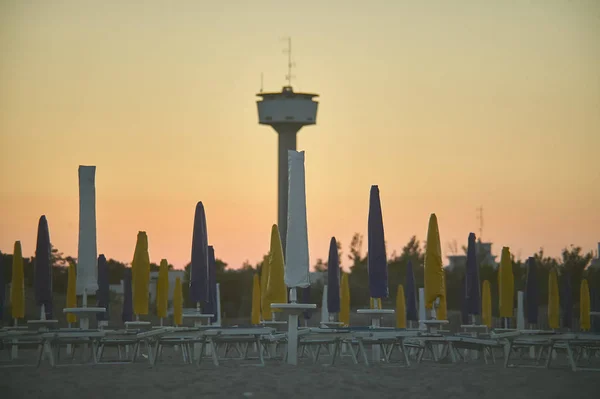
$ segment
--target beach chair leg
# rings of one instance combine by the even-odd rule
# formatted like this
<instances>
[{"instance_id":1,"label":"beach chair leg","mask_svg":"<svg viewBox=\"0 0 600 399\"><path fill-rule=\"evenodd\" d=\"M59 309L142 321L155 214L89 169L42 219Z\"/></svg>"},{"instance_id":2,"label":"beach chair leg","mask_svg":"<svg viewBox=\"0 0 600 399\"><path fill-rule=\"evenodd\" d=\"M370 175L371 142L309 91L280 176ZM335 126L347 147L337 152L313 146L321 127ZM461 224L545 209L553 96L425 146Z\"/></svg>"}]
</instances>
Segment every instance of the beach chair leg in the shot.
<instances>
[{"instance_id":1,"label":"beach chair leg","mask_svg":"<svg viewBox=\"0 0 600 399\"><path fill-rule=\"evenodd\" d=\"M98 348L98 354L97 359L98 357L98 362L101 362L101 360L103 356L104 345L105 344L101 343ZM119 360L121 360L120 351L120 347L118 350L119 356Z\"/></svg>"},{"instance_id":2,"label":"beach chair leg","mask_svg":"<svg viewBox=\"0 0 600 399\"><path fill-rule=\"evenodd\" d=\"M576 372L577 370L577 365L573 357L573 352L571 347L569 343L567 341L566 347L568 360L571 366L573 372Z\"/></svg>"},{"instance_id":3,"label":"beach chair leg","mask_svg":"<svg viewBox=\"0 0 600 399\"><path fill-rule=\"evenodd\" d=\"M361 353L363 356L363 360L365 361L365 365L368 366L369 366L368 355L364 347L363 343L361 339L358 340L359 349Z\"/></svg>"},{"instance_id":4,"label":"beach chair leg","mask_svg":"<svg viewBox=\"0 0 600 399\"><path fill-rule=\"evenodd\" d=\"M200 352L199 356L197 356L195 360L196 362L197 367L199 367L203 357L205 344L205 343L204 339L199 345L199 352Z\"/></svg>"},{"instance_id":5,"label":"beach chair leg","mask_svg":"<svg viewBox=\"0 0 600 399\"><path fill-rule=\"evenodd\" d=\"M410 361L409 354L406 347L405 348L404 340L401 340L400 345L400 350L401 350L404 357L405 362L407 367L410 367L411 365Z\"/></svg>"},{"instance_id":6,"label":"beach chair leg","mask_svg":"<svg viewBox=\"0 0 600 399\"><path fill-rule=\"evenodd\" d=\"M509 367L509 365L510 355L512 351L512 340L509 340L505 345L504 350L504 354L505 358L504 365L505 368Z\"/></svg>"},{"instance_id":7,"label":"beach chair leg","mask_svg":"<svg viewBox=\"0 0 600 399\"><path fill-rule=\"evenodd\" d=\"M331 365L332 367L335 363L336 357L337 357L340 350L340 345L339 340L336 339L334 343L333 345L332 343L333 349L331 359Z\"/></svg>"},{"instance_id":8,"label":"beach chair leg","mask_svg":"<svg viewBox=\"0 0 600 399\"><path fill-rule=\"evenodd\" d=\"M259 348L258 352L259 360L260 358L260 363L263 367L265 364L264 359L263 352L261 349L260 336L256 336L255 339L257 348Z\"/></svg>"},{"instance_id":9,"label":"beach chair leg","mask_svg":"<svg viewBox=\"0 0 600 399\"><path fill-rule=\"evenodd\" d=\"M40 367L42 359L44 349L43 346L43 342L38 345L38 351L37 362L36 367Z\"/></svg>"},{"instance_id":10,"label":"beach chair leg","mask_svg":"<svg viewBox=\"0 0 600 399\"><path fill-rule=\"evenodd\" d=\"M349 351L353 362L354 364L358 364L358 361L356 353L352 344L353 343L344 343L344 344Z\"/></svg>"},{"instance_id":11,"label":"beach chair leg","mask_svg":"<svg viewBox=\"0 0 600 399\"><path fill-rule=\"evenodd\" d=\"M394 350L396 345L393 343L389 346L389 350L384 351L384 357L387 363L389 363L391 358L391 356Z\"/></svg>"}]
</instances>

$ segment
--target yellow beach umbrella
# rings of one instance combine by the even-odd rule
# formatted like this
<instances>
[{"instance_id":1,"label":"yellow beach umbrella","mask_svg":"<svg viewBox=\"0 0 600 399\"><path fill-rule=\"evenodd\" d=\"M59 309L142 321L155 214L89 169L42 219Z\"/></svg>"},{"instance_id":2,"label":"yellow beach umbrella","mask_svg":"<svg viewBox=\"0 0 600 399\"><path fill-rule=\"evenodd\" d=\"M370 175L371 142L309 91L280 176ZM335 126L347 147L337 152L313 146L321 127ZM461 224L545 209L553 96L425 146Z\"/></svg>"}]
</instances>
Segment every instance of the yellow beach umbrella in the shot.
<instances>
[{"instance_id":1,"label":"yellow beach umbrella","mask_svg":"<svg viewBox=\"0 0 600 399\"><path fill-rule=\"evenodd\" d=\"M267 286L267 291L266 308L269 312L273 311L270 306L272 303L287 303L287 291L284 279L284 259L282 246L279 231L277 225L272 225L271 242L269 254L269 276ZM275 312L279 312L282 310L275 310Z\"/></svg>"},{"instance_id":2,"label":"yellow beach umbrella","mask_svg":"<svg viewBox=\"0 0 600 399\"><path fill-rule=\"evenodd\" d=\"M253 279L252 299L251 316L251 325L260 325L261 316L261 294L260 287L259 278L258 274L254 274Z\"/></svg>"},{"instance_id":3,"label":"yellow beach umbrella","mask_svg":"<svg viewBox=\"0 0 600 399\"><path fill-rule=\"evenodd\" d=\"M15 241L14 247L12 267L11 296L11 311L13 320L25 318L24 280L24 276L22 252L20 241Z\"/></svg>"},{"instance_id":4,"label":"yellow beach umbrella","mask_svg":"<svg viewBox=\"0 0 600 399\"><path fill-rule=\"evenodd\" d=\"M559 329L559 291L557 273L556 269L552 268L550 271L548 283L548 323L550 329Z\"/></svg>"},{"instance_id":5,"label":"yellow beach umbrella","mask_svg":"<svg viewBox=\"0 0 600 399\"><path fill-rule=\"evenodd\" d=\"M347 273L342 273L341 279L340 300L340 311L338 317L340 322L345 326L350 326L350 296L349 281L349 277Z\"/></svg>"},{"instance_id":6,"label":"yellow beach umbrella","mask_svg":"<svg viewBox=\"0 0 600 399\"><path fill-rule=\"evenodd\" d=\"M588 283L586 279L582 279L580 291L580 329L583 331L588 331L591 329L590 312L590 295Z\"/></svg>"},{"instance_id":7,"label":"yellow beach umbrella","mask_svg":"<svg viewBox=\"0 0 600 399\"><path fill-rule=\"evenodd\" d=\"M146 232L140 231L138 233L136 246L132 263L132 278L133 306L134 314L138 315L148 315L149 290L149 285L150 263L148 249L148 239Z\"/></svg>"},{"instance_id":8,"label":"yellow beach umbrella","mask_svg":"<svg viewBox=\"0 0 600 399\"><path fill-rule=\"evenodd\" d=\"M492 328L492 310L491 291L490 282L486 279L483 283L482 292L482 324L487 326L488 328Z\"/></svg>"},{"instance_id":9,"label":"yellow beach umbrella","mask_svg":"<svg viewBox=\"0 0 600 399\"><path fill-rule=\"evenodd\" d=\"M446 320L448 319L447 314L446 287L445 272L443 274L443 285L444 293L440 299L439 305L438 307L436 316L437 320Z\"/></svg>"},{"instance_id":10,"label":"yellow beach umbrella","mask_svg":"<svg viewBox=\"0 0 600 399\"><path fill-rule=\"evenodd\" d=\"M167 317L168 297L169 282L168 279L168 263L166 259L162 259L160 264L159 269L157 284L156 306L157 310L157 316L162 319Z\"/></svg>"},{"instance_id":11,"label":"yellow beach umbrella","mask_svg":"<svg viewBox=\"0 0 600 399\"><path fill-rule=\"evenodd\" d=\"M183 297L182 286L180 277L177 277L175 283L173 301L173 321L175 326L179 326L183 324L183 317L182 319L183 311Z\"/></svg>"},{"instance_id":12,"label":"yellow beach umbrella","mask_svg":"<svg viewBox=\"0 0 600 399\"><path fill-rule=\"evenodd\" d=\"M269 277L270 261L269 263L270 255L266 255L268 256L263 260L263 264L261 269L260 282L260 288L261 312L262 320L271 320L271 314L270 303L268 302L267 291Z\"/></svg>"},{"instance_id":13,"label":"yellow beach umbrella","mask_svg":"<svg viewBox=\"0 0 600 399\"><path fill-rule=\"evenodd\" d=\"M513 275L511 255L508 247L503 247L501 257L500 265L498 269L499 299L499 317L509 318L513 317L514 299L514 279Z\"/></svg>"},{"instance_id":14,"label":"yellow beach umbrella","mask_svg":"<svg viewBox=\"0 0 600 399\"><path fill-rule=\"evenodd\" d=\"M76 265L73 263L69 263L68 270L68 283L67 287L66 308L73 308L77 307L76 284ZM76 315L72 313L67 313L67 323L75 323L77 319Z\"/></svg>"},{"instance_id":15,"label":"yellow beach umbrella","mask_svg":"<svg viewBox=\"0 0 600 399\"><path fill-rule=\"evenodd\" d=\"M396 328L406 328L406 316L405 297L403 285L399 284L397 289L396 306Z\"/></svg>"},{"instance_id":16,"label":"yellow beach umbrella","mask_svg":"<svg viewBox=\"0 0 600 399\"><path fill-rule=\"evenodd\" d=\"M370 298L370 309L382 309L382 307L381 298ZM377 307L374 306L377 305Z\"/></svg>"},{"instance_id":17,"label":"yellow beach umbrella","mask_svg":"<svg viewBox=\"0 0 600 399\"><path fill-rule=\"evenodd\" d=\"M425 298L425 305L426 309L432 309L433 305L437 298L441 298L445 295L444 280L444 274L441 253L441 248L439 232L437 218L435 214L431 214L429 222L425 258L424 282Z\"/></svg>"}]
</instances>

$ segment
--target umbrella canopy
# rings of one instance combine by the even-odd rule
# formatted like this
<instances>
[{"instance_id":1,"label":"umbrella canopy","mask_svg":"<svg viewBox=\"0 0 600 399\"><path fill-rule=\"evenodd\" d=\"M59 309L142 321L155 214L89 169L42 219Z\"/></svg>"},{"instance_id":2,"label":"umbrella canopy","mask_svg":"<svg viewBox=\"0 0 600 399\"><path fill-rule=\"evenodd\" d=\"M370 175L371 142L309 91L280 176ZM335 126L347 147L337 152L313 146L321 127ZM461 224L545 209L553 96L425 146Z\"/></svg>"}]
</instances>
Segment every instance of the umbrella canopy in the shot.
<instances>
[{"instance_id":1,"label":"umbrella canopy","mask_svg":"<svg viewBox=\"0 0 600 399\"><path fill-rule=\"evenodd\" d=\"M492 311L491 290L489 281L485 280L482 287L482 324L487 326L488 328L492 328Z\"/></svg>"},{"instance_id":2,"label":"umbrella canopy","mask_svg":"<svg viewBox=\"0 0 600 399\"><path fill-rule=\"evenodd\" d=\"M2 254L0 251L0 322L3 318L4 313L5 297L6 293L5 292L5 288L4 267L2 261Z\"/></svg>"},{"instance_id":3,"label":"umbrella canopy","mask_svg":"<svg viewBox=\"0 0 600 399\"><path fill-rule=\"evenodd\" d=\"M509 249L508 247L503 247L501 257L501 261L498 270L499 298L499 312L500 317L509 318L513 317L514 303L514 280L512 266L512 262Z\"/></svg>"},{"instance_id":4,"label":"umbrella canopy","mask_svg":"<svg viewBox=\"0 0 600 399\"><path fill-rule=\"evenodd\" d=\"M590 294L587 280L583 278L581 282L580 297L580 330L584 331L588 331L591 329L590 316Z\"/></svg>"},{"instance_id":5,"label":"umbrella canopy","mask_svg":"<svg viewBox=\"0 0 600 399\"><path fill-rule=\"evenodd\" d=\"M191 302L201 306L208 302L209 295L208 288L208 245L207 228L205 210L202 202L198 202L196 206L195 213L193 231L190 276L190 288L189 293Z\"/></svg>"},{"instance_id":6,"label":"umbrella canopy","mask_svg":"<svg viewBox=\"0 0 600 399\"><path fill-rule=\"evenodd\" d=\"M441 253L441 248L439 232L437 218L435 214L431 214L429 221L425 258L424 284L425 294L425 305L426 309L432 309L433 305L437 298L441 298L445 295L444 276Z\"/></svg>"},{"instance_id":7,"label":"umbrella canopy","mask_svg":"<svg viewBox=\"0 0 600 399\"><path fill-rule=\"evenodd\" d=\"M343 323L346 327L350 325L350 293L348 275L347 273L342 273L341 282L341 301L340 305L339 321Z\"/></svg>"},{"instance_id":8,"label":"umbrella canopy","mask_svg":"<svg viewBox=\"0 0 600 399\"><path fill-rule=\"evenodd\" d=\"M557 273L556 269L552 268L550 271L548 285L548 320L549 328L554 329L559 329L559 291Z\"/></svg>"},{"instance_id":9,"label":"umbrella canopy","mask_svg":"<svg viewBox=\"0 0 600 399\"><path fill-rule=\"evenodd\" d=\"M40 306L44 306L46 319L52 319L52 276L51 253L51 249L48 225L47 220L45 216L41 216L39 220L37 239L35 254L34 287L36 305Z\"/></svg>"},{"instance_id":10,"label":"umbrella canopy","mask_svg":"<svg viewBox=\"0 0 600 399\"><path fill-rule=\"evenodd\" d=\"M406 272L406 288L405 292L406 296L406 319L409 321L418 321L417 302L417 292L415 282L413 266L411 260L408 261Z\"/></svg>"},{"instance_id":11,"label":"umbrella canopy","mask_svg":"<svg viewBox=\"0 0 600 399\"><path fill-rule=\"evenodd\" d=\"M104 254L99 255L97 262L98 268L97 276L98 274L98 290L96 294L97 304L98 307L106 308L106 313L97 313L96 319L99 321L109 320L110 289L109 284L109 274L108 263Z\"/></svg>"},{"instance_id":12,"label":"umbrella canopy","mask_svg":"<svg viewBox=\"0 0 600 399\"><path fill-rule=\"evenodd\" d=\"M261 294L260 289L259 278L258 274L254 274L253 279L252 299L251 316L251 325L259 325L261 318Z\"/></svg>"},{"instance_id":13,"label":"umbrella canopy","mask_svg":"<svg viewBox=\"0 0 600 399\"><path fill-rule=\"evenodd\" d=\"M538 298L537 275L537 269L536 262L534 257L529 257L527 261L526 293L526 299L525 297L526 307L526 316L528 323L534 324L538 324Z\"/></svg>"},{"instance_id":14,"label":"umbrella canopy","mask_svg":"<svg viewBox=\"0 0 600 399\"><path fill-rule=\"evenodd\" d=\"M288 180L289 184L287 228L286 241L285 266L285 276L284 278L286 286L292 288L298 287L303 288L310 286L308 237L307 230L306 198L305 185L305 155L304 151L299 151L288 150Z\"/></svg>"},{"instance_id":15,"label":"umbrella canopy","mask_svg":"<svg viewBox=\"0 0 600 399\"><path fill-rule=\"evenodd\" d=\"M560 280L560 298L562 313L562 326L569 329L572 327L573 311L573 299L572 280L570 271L564 268Z\"/></svg>"},{"instance_id":16,"label":"umbrella canopy","mask_svg":"<svg viewBox=\"0 0 600 399\"><path fill-rule=\"evenodd\" d=\"M215 254L213 246L208 246L208 295L209 293L208 301L206 307L206 313L215 315L211 318L211 322L215 322L217 319L217 293L216 270L216 261Z\"/></svg>"},{"instance_id":17,"label":"umbrella canopy","mask_svg":"<svg viewBox=\"0 0 600 399\"><path fill-rule=\"evenodd\" d=\"M476 237L474 233L470 233L468 239L467 258L465 278L466 278L465 288L466 290L465 295L468 307L468 313L472 315L479 315L481 312L481 298L480 287L479 266L477 262L476 245Z\"/></svg>"},{"instance_id":18,"label":"umbrella canopy","mask_svg":"<svg viewBox=\"0 0 600 399\"><path fill-rule=\"evenodd\" d=\"M287 298L286 285L284 279L284 264L283 251L279 231L277 225L273 225L271 235L271 244L269 254L269 276L267 284L266 306L263 309L267 308L269 313L274 312L280 312L280 309L271 309L270 305L274 303L287 303ZM295 245L292 242L288 241L286 246L289 248ZM288 232L290 228L288 223Z\"/></svg>"},{"instance_id":19,"label":"umbrella canopy","mask_svg":"<svg viewBox=\"0 0 600 399\"><path fill-rule=\"evenodd\" d=\"M76 284L76 267L74 263L70 263L68 267L68 278L66 304L66 308L73 308L77 307ZM76 315L72 313L67 313L67 323L76 323L77 319Z\"/></svg>"},{"instance_id":20,"label":"umbrella canopy","mask_svg":"<svg viewBox=\"0 0 600 399\"><path fill-rule=\"evenodd\" d=\"M335 237L332 237L330 243L328 262L328 285L327 308L330 313L339 313L340 309L340 269L338 251L337 243Z\"/></svg>"},{"instance_id":21,"label":"umbrella canopy","mask_svg":"<svg viewBox=\"0 0 600 399\"><path fill-rule=\"evenodd\" d=\"M396 304L396 312L395 310L396 317L396 328L406 328L406 316L405 295L403 286L399 283L397 291Z\"/></svg>"},{"instance_id":22,"label":"umbrella canopy","mask_svg":"<svg viewBox=\"0 0 600 399\"><path fill-rule=\"evenodd\" d=\"M24 318L25 314L24 283L24 274L23 265L22 250L20 241L15 241L14 247L12 265L12 274L10 298L11 308L11 315L13 319L20 319Z\"/></svg>"},{"instance_id":23,"label":"umbrella canopy","mask_svg":"<svg viewBox=\"0 0 600 399\"><path fill-rule=\"evenodd\" d=\"M83 295L85 289L88 295L94 295L98 289L97 274L97 243L96 220L95 177L96 166L79 166L79 233L77 265L77 282L76 287L77 295Z\"/></svg>"},{"instance_id":24,"label":"umbrella canopy","mask_svg":"<svg viewBox=\"0 0 600 399\"><path fill-rule=\"evenodd\" d=\"M173 301L173 319L174 325L179 326L183 324L183 297L182 286L180 277L177 277L175 283Z\"/></svg>"},{"instance_id":25,"label":"umbrella canopy","mask_svg":"<svg viewBox=\"0 0 600 399\"><path fill-rule=\"evenodd\" d=\"M133 304L133 310L136 315L148 315L150 264L148 249L148 238L145 231L138 232L137 241L131 268L132 278Z\"/></svg>"},{"instance_id":26,"label":"umbrella canopy","mask_svg":"<svg viewBox=\"0 0 600 399\"><path fill-rule=\"evenodd\" d=\"M261 314L262 320L269 320L271 313L270 303L268 302L267 291L269 277L270 263L270 254L268 254L266 258L264 258L261 269L260 281L261 309Z\"/></svg>"},{"instance_id":27,"label":"umbrella canopy","mask_svg":"<svg viewBox=\"0 0 600 399\"><path fill-rule=\"evenodd\" d=\"M168 298L169 287L168 270L168 263L166 259L162 259L160 263L157 283L156 298L156 302L157 316L160 318L167 318Z\"/></svg>"},{"instance_id":28,"label":"umbrella canopy","mask_svg":"<svg viewBox=\"0 0 600 399\"><path fill-rule=\"evenodd\" d=\"M443 281L444 293L441 297L437 311L436 318L438 320L446 320L448 319L447 314L447 301L446 288L446 283L445 272L443 276Z\"/></svg>"},{"instance_id":29,"label":"umbrella canopy","mask_svg":"<svg viewBox=\"0 0 600 399\"><path fill-rule=\"evenodd\" d=\"M124 284L123 291L123 297L122 320L123 322L132 321L133 319L133 306L132 283L132 268L125 268L124 272L124 276L123 283Z\"/></svg>"},{"instance_id":30,"label":"umbrella canopy","mask_svg":"<svg viewBox=\"0 0 600 399\"><path fill-rule=\"evenodd\" d=\"M370 191L370 195L368 219L368 273L370 298L387 298L389 294L388 285L388 269L385 242L382 212L379 189L377 185L372 185Z\"/></svg>"}]
</instances>

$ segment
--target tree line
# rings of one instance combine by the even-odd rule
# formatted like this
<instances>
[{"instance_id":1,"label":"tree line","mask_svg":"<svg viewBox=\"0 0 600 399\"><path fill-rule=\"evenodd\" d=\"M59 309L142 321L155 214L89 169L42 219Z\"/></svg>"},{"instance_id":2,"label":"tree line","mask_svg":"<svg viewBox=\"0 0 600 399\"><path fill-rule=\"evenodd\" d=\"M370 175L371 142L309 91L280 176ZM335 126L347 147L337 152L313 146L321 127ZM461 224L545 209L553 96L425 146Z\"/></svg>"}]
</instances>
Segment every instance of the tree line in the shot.
<instances>
[{"instance_id":1,"label":"tree line","mask_svg":"<svg viewBox=\"0 0 600 399\"><path fill-rule=\"evenodd\" d=\"M571 279L572 293L572 303L577 307L579 303L579 292L581 279L587 277L590 289L600 292L600 268L586 268L594 257L592 252L584 252L581 247L571 246L563 249L560 259L545 256L543 249L534 255L537 264L538 298L540 306L547 305L549 271L555 267L560 274L565 273ZM224 261L216 259L216 277L220 286L222 313L224 317L245 317L250 314L252 293L252 283L253 275L260 272L267 255L262 260L253 265L246 262L238 269L230 268ZM393 252L388 258L388 274L390 294L389 298L383 300L384 307L395 308L396 289L399 284L405 284L408 260L412 262L417 287L423 287L425 246L414 235L399 253ZM351 307L356 308L368 306L369 302L367 259L369 254L362 252L363 236L357 233L353 236L347 256L343 258L342 245L338 242L339 259L348 270L351 296ZM65 295L67 288L68 264L77 262L75 258L65 255L56 248L52 248L51 263L53 267L53 290L56 294ZM446 269L447 307L451 310L460 310L462 301L464 268L456 267L452 270ZM491 284L493 313L497 316L498 294L497 270L495 265L485 264L483 253L479 255L479 269L481 282L488 280ZM525 262L512 258L515 292L525 288L527 270ZM120 284L128 264L108 258L109 284ZM33 287L35 257L24 258L25 287ZM12 254L0 253L0 259L6 284L11 281L12 269ZM323 285L327 283L325 272L324 281L314 283L311 287L311 302L321 304ZM184 307L194 307L189 301L188 288L190 264L185 267L183 286ZM314 267L315 271L327 271L327 262L317 258ZM151 271L158 271L159 266L153 262L150 267Z\"/></svg>"}]
</instances>

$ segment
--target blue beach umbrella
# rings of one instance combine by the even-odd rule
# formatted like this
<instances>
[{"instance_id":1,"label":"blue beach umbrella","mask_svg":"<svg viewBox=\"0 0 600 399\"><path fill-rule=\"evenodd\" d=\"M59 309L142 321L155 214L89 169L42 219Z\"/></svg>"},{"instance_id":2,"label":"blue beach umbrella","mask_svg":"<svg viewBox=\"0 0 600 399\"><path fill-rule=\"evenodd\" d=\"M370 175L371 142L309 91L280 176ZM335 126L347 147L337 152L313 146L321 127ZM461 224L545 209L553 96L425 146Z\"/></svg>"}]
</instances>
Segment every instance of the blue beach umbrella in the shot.
<instances>
[{"instance_id":1,"label":"blue beach umbrella","mask_svg":"<svg viewBox=\"0 0 600 399\"><path fill-rule=\"evenodd\" d=\"M415 282L413 266L411 260L408 260L406 272L406 286L405 290L406 302L406 321L418 321L417 300L417 293Z\"/></svg>"},{"instance_id":2,"label":"blue beach umbrella","mask_svg":"<svg viewBox=\"0 0 600 399\"><path fill-rule=\"evenodd\" d=\"M209 299L208 284L208 244L206 220L205 211L202 202L198 202L196 206L195 213L193 231L190 276L190 288L189 293L191 302L201 306L207 303Z\"/></svg>"},{"instance_id":3,"label":"blue beach umbrella","mask_svg":"<svg viewBox=\"0 0 600 399\"><path fill-rule=\"evenodd\" d=\"M370 198L368 220L368 263L369 293L371 298L387 298L389 294L388 285L388 269L385 244L383 221L378 185L372 185L370 192Z\"/></svg>"},{"instance_id":4,"label":"blue beach umbrella","mask_svg":"<svg viewBox=\"0 0 600 399\"><path fill-rule=\"evenodd\" d=\"M46 217L44 215L39 218L38 230L35 254L34 286L36 305L40 306L44 305L45 311L45 316L48 320L52 318L52 276L51 253L51 249L48 225Z\"/></svg>"},{"instance_id":5,"label":"blue beach umbrella","mask_svg":"<svg viewBox=\"0 0 600 399\"><path fill-rule=\"evenodd\" d=\"M340 309L340 269L337 243L335 237L331 237L330 244L328 262L328 285L327 302L328 312L333 313L339 313Z\"/></svg>"},{"instance_id":6,"label":"blue beach umbrella","mask_svg":"<svg viewBox=\"0 0 600 399\"><path fill-rule=\"evenodd\" d=\"M481 314L481 288L479 274L479 266L477 262L476 247L476 237L474 233L470 233L468 239L467 258L465 278L465 295L468 314L473 315L477 315Z\"/></svg>"},{"instance_id":7,"label":"blue beach umbrella","mask_svg":"<svg viewBox=\"0 0 600 399\"><path fill-rule=\"evenodd\" d=\"M536 262L534 257L529 257L527 261L526 293L525 297L526 307L526 318L528 323L533 324L538 324L538 296L537 269Z\"/></svg>"},{"instance_id":8,"label":"blue beach umbrella","mask_svg":"<svg viewBox=\"0 0 600 399\"><path fill-rule=\"evenodd\" d=\"M566 328L570 329L572 328L573 314L573 302L572 277L571 273L567 270L563 270L560 282L561 290L560 301L562 309L562 326Z\"/></svg>"},{"instance_id":9,"label":"blue beach umbrella","mask_svg":"<svg viewBox=\"0 0 600 399\"><path fill-rule=\"evenodd\" d=\"M217 295L216 288L217 284L216 279L216 261L215 254L213 246L208 246L208 292L209 296L208 301L206 307L206 313L215 315L211 318L211 322L217 322Z\"/></svg>"},{"instance_id":10,"label":"blue beach umbrella","mask_svg":"<svg viewBox=\"0 0 600 399\"><path fill-rule=\"evenodd\" d=\"M99 255L97 263L98 267L98 290L96 294L97 304L98 307L106 308L106 313L98 313L96 317L98 321L109 320L109 274L107 261L105 256L102 254Z\"/></svg>"},{"instance_id":11,"label":"blue beach umbrella","mask_svg":"<svg viewBox=\"0 0 600 399\"><path fill-rule=\"evenodd\" d=\"M124 287L123 299L122 320L124 322L133 321L133 304L132 287L132 283L131 268L125 268L124 273L124 281L123 279Z\"/></svg>"}]
</instances>

